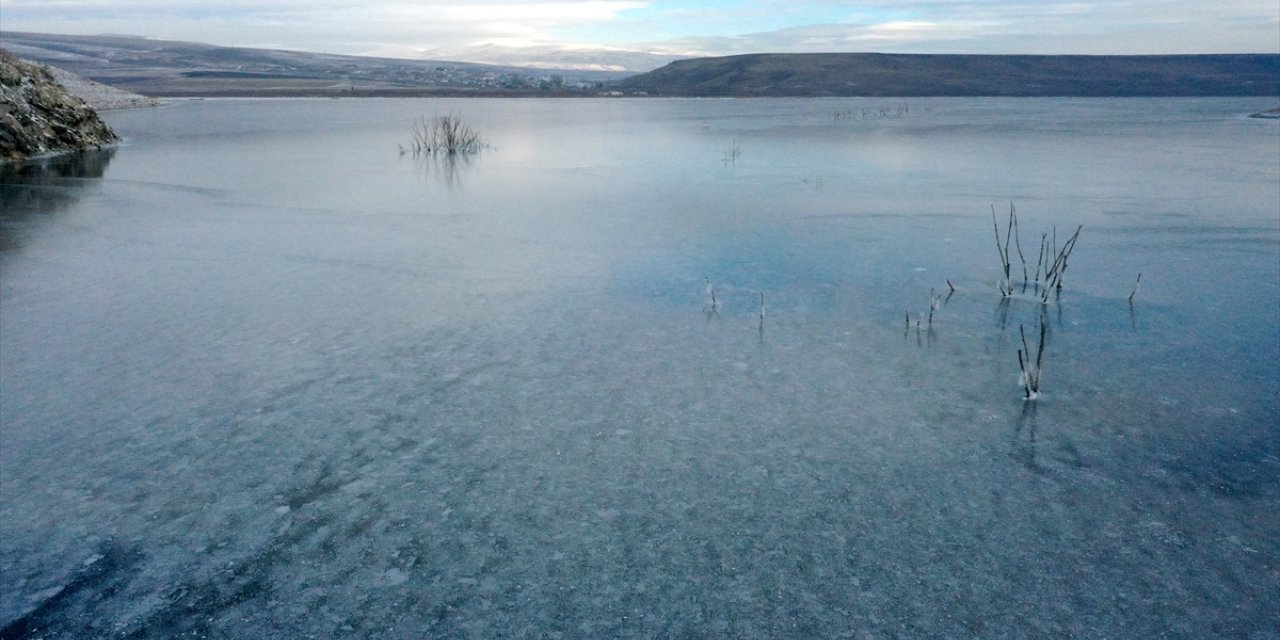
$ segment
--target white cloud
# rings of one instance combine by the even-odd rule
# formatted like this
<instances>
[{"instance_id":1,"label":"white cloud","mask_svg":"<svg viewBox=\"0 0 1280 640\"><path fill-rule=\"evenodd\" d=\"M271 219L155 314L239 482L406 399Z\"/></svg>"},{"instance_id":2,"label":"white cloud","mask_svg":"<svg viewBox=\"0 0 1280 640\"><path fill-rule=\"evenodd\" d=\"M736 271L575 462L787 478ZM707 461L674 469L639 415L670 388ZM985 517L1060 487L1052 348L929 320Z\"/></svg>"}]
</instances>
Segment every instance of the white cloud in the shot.
<instances>
[{"instance_id":1,"label":"white cloud","mask_svg":"<svg viewBox=\"0 0 1280 640\"><path fill-rule=\"evenodd\" d=\"M446 5L433 9L436 19L453 22L487 22L500 15L504 20L527 22L546 25L562 25L616 20L620 12L644 7L649 3L618 1L592 0L584 2L556 2L550 3Z\"/></svg>"},{"instance_id":2,"label":"white cloud","mask_svg":"<svg viewBox=\"0 0 1280 640\"><path fill-rule=\"evenodd\" d=\"M731 0L688 2L677 0L500 0L479 3L453 0L2 0L4 29L66 33L123 33L247 46L268 42L287 48L338 53L398 55L416 51L436 57L482 55L509 61L517 48L539 48L544 58L552 50L655 52L663 56L718 55L753 52L853 51L987 53L1144 53L1280 52L1280 4L1273 0L1060 0Z\"/></svg>"},{"instance_id":3,"label":"white cloud","mask_svg":"<svg viewBox=\"0 0 1280 640\"><path fill-rule=\"evenodd\" d=\"M803 52L807 51L933 53L1120 54L1280 52L1280 4L1270 0L1240 0L1212 3L1182 0L1134 0L1111 2L1037 2L1028 0L979 2L972 0L871 0L857 4L846 21L711 37L689 36L649 43L653 49L696 55L726 55L748 52Z\"/></svg>"}]
</instances>

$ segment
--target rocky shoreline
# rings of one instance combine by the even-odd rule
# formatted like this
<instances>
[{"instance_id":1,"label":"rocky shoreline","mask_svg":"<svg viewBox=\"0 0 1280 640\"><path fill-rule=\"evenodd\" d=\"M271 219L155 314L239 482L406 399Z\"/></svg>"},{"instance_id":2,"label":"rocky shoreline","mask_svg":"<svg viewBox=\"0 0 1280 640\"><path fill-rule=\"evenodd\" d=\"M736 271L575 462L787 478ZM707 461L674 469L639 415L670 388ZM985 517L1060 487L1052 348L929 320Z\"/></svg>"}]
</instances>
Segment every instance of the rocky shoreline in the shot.
<instances>
[{"instance_id":1,"label":"rocky shoreline","mask_svg":"<svg viewBox=\"0 0 1280 640\"><path fill-rule=\"evenodd\" d=\"M48 69L56 80L65 87L70 94L83 100L91 107L99 111L151 107L163 105L163 101L103 84L59 68L50 66Z\"/></svg>"},{"instance_id":2,"label":"rocky shoreline","mask_svg":"<svg viewBox=\"0 0 1280 640\"><path fill-rule=\"evenodd\" d=\"M93 107L67 90L48 68L21 59L0 49L0 162L18 161L37 156L96 148L117 141L118 137L101 119Z\"/></svg>"}]
</instances>

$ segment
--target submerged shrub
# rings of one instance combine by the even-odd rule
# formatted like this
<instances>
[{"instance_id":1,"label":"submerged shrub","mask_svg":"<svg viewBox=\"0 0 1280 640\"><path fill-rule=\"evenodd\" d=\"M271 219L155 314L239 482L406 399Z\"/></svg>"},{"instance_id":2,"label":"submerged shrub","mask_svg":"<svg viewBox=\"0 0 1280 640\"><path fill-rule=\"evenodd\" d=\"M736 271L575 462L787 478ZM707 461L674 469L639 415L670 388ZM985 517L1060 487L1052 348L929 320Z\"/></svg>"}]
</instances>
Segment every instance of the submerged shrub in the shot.
<instances>
[{"instance_id":1,"label":"submerged shrub","mask_svg":"<svg viewBox=\"0 0 1280 640\"><path fill-rule=\"evenodd\" d=\"M414 123L413 134L410 149L415 156L442 154L447 155L470 154L478 153L488 147L482 136L468 125L455 112L445 115L431 118L423 117ZM401 153L406 152L402 146Z\"/></svg>"}]
</instances>

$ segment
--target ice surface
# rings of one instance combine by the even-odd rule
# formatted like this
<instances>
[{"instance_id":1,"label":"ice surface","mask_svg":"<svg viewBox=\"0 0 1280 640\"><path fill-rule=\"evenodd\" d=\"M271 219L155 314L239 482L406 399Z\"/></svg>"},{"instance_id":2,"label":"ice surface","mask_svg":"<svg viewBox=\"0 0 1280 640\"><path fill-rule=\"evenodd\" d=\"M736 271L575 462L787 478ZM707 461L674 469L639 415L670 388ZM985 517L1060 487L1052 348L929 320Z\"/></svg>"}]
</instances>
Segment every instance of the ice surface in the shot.
<instances>
[{"instance_id":1,"label":"ice surface","mask_svg":"<svg viewBox=\"0 0 1280 640\"><path fill-rule=\"evenodd\" d=\"M1280 235L1276 123L1242 117L1263 107L1247 100L937 100L903 118L851 122L830 116L850 101L322 101L200 101L109 116L128 142L112 154L4 178L0 276L0 628L4 637L725 637L1218 637L1275 638L1280 627L1280 447ZM1085 225L1061 299L1042 309L1035 296L1000 299L988 208L1013 199L1024 230ZM417 116L456 111L497 147L456 165L415 163L395 153ZM1043 310L1048 330L1040 398L1024 403L1018 381L1019 324L1036 327ZM720 154L736 138L742 154L728 165ZM1140 270L1144 287L1131 306L1126 299Z\"/></svg>"}]
</instances>

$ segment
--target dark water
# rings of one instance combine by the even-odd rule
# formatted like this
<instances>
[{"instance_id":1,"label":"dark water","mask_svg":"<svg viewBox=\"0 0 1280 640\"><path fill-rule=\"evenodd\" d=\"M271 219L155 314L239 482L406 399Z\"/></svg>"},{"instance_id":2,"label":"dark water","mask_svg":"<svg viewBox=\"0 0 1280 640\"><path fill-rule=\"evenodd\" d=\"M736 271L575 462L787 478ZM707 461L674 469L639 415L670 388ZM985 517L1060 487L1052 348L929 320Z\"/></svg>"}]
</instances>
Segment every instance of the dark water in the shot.
<instances>
[{"instance_id":1,"label":"dark water","mask_svg":"<svg viewBox=\"0 0 1280 640\"><path fill-rule=\"evenodd\" d=\"M1244 116L1275 105L1255 100L915 100L199 101L109 115L126 144L102 153L0 171L0 637L425 637L1278 638L1280 621L1280 126ZM1055 228L1059 244L1083 223L1061 294L1045 306L1021 290L1021 262L1012 254L1019 294L1002 300L991 210L1004 222L1012 201L1028 262ZM454 111L483 133L493 148L455 161L398 154L416 118ZM1040 398L1027 403L1018 384L1019 326L1034 342L1042 316L1048 327Z\"/></svg>"}]
</instances>

